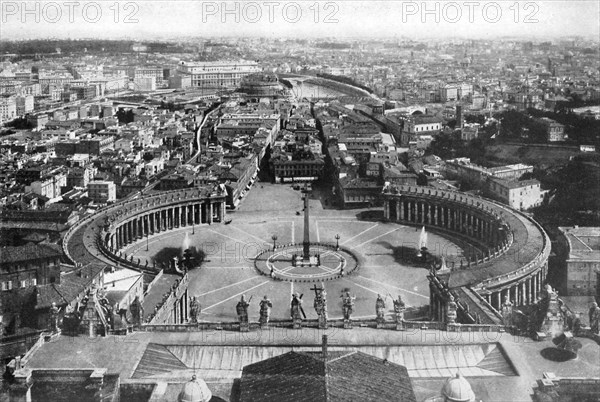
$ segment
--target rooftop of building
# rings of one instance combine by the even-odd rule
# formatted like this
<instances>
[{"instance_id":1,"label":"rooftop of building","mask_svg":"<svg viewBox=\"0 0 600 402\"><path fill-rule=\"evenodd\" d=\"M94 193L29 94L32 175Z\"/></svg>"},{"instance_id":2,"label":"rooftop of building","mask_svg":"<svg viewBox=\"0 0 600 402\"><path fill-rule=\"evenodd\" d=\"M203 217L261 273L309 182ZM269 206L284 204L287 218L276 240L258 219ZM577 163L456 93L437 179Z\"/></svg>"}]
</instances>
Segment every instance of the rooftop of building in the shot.
<instances>
[{"instance_id":1,"label":"rooftop of building","mask_svg":"<svg viewBox=\"0 0 600 402\"><path fill-rule=\"evenodd\" d=\"M55 244L43 243L38 244L14 247L6 247L0 248L0 263L5 264L10 264L23 262L40 259L55 258L60 258L63 254L61 246Z\"/></svg>"},{"instance_id":2,"label":"rooftop of building","mask_svg":"<svg viewBox=\"0 0 600 402\"><path fill-rule=\"evenodd\" d=\"M583 346L577 359L560 363L544 359L540 353L543 349L554 346L551 340L537 342L503 333L453 333L451 345L440 341L450 334L433 330L409 331L392 331L356 327L352 330L338 331L330 339L329 353L359 351L393 362L398 362L407 367L416 398L420 400L439 394L446 381L458 371L467 378L478 400L494 402L529 399L532 392L532 386L543 372L554 372L557 377L590 377L590 370L599 370L600 351L592 340L580 338ZM177 332L139 332L126 336L110 336L98 338L92 342L86 337L69 337L61 336L38 349L27 363L28 368L75 368L106 367L109 373L118 373L124 383L139 380L147 383L159 381L178 383L177 390L195 374L206 381L213 394L227 384L227 392L232 389L234 381L240 377L243 366L294 350L296 354L320 351L320 333L317 329L307 328L294 332L294 341L290 342L289 329L272 328L267 336L240 336L239 332L217 331ZM508 361L518 375L494 372L501 360Z\"/></svg>"},{"instance_id":3,"label":"rooftop of building","mask_svg":"<svg viewBox=\"0 0 600 402\"><path fill-rule=\"evenodd\" d=\"M37 286L35 296L36 296L35 309L49 308L53 302L60 306L78 299L81 294L89 287L94 280L104 269L104 265L100 264L90 264L80 267L61 266L61 274L60 283Z\"/></svg>"},{"instance_id":4,"label":"rooftop of building","mask_svg":"<svg viewBox=\"0 0 600 402\"><path fill-rule=\"evenodd\" d=\"M414 124L425 124L440 123L444 120L441 118L436 116L418 115L413 115L412 120L413 118Z\"/></svg>"},{"instance_id":5,"label":"rooftop of building","mask_svg":"<svg viewBox=\"0 0 600 402\"><path fill-rule=\"evenodd\" d=\"M566 239L569 246L569 259L573 261L579 260L594 261L600 261L600 227L582 227L577 226L573 227L559 227L559 229Z\"/></svg>"},{"instance_id":6,"label":"rooftop of building","mask_svg":"<svg viewBox=\"0 0 600 402\"><path fill-rule=\"evenodd\" d=\"M240 383L241 400L266 400L307 401L344 401L357 399L364 400L372 399L387 400L399 399L408 402L416 400L406 367L383 360L361 352L352 352L332 351L325 357L319 352L300 352L292 351L282 355L245 366Z\"/></svg>"},{"instance_id":7,"label":"rooftop of building","mask_svg":"<svg viewBox=\"0 0 600 402\"><path fill-rule=\"evenodd\" d=\"M494 182L508 189L516 189L523 188L531 186L540 186L541 182L537 179L519 180L510 180L499 178L493 177L489 177L489 180Z\"/></svg>"},{"instance_id":8,"label":"rooftop of building","mask_svg":"<svg viewBox=\"0 0 600 402\"><path fill-rule=\"evenodd\" d=\"M492 167L487 169L493 173L497 173L504 172L520 170L529 169L533 169L533 166L519 163L517 164L507 165L496 167Z\"/></svg>"},{"instance_id":9,"label":"rooftop of building","mask_svg":"<svg viewBox=\"0 0 600 402\"><path fill-rule=\"evenodd\" d=\"M142 277L143 273L127 268L121 268L117 269L112 269L104 274L104 284L108 291L115 290L115 291L122 290L128 290Z\"/></svg>"},{"instance_id":10,"label":"rooftop of building","mask_svg":"<svg viewBox=\"0 0 600 402\"><path fill-rule=\"evenodd\" d=\"M142 303L142 307L145 315L147 316L153 313L156 307L162 304L165 295L170 293L175 285L182 279L182 276L178 274L167 273L163 273L155 277L149 287Z\"/></svg>"}]
</instances>

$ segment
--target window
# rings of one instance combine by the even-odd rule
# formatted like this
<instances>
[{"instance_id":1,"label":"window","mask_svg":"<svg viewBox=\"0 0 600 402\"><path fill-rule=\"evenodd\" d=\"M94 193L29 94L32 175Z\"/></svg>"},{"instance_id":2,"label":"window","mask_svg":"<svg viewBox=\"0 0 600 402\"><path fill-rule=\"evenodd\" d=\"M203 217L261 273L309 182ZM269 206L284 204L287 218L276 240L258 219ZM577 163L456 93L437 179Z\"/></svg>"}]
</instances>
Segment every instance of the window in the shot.
<instances>
[{"instance_id":1,"label":"window","mask_svg":"<svg viewBox=\"0 0 600 402\"><path fill-rule=\"evenodd\" d=\"M32 278L30 281L31 286L36 286L37 284L37 280L36 278Z\"/></svg>"}]
</instances>

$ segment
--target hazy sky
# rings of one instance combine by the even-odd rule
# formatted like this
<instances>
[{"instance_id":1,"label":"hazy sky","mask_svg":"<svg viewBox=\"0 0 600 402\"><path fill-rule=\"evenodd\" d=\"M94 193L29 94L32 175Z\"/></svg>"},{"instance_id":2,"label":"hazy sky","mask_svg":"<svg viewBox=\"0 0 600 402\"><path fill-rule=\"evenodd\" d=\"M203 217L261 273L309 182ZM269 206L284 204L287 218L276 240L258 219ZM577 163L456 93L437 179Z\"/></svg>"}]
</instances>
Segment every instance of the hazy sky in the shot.
<instances>
[{"instance_id":1,"label":"hazy sky","mask_svg":"<svg viewBox=\"0 0 600 402\"><path fill-rule=\"evenodd\" d=\"M80 1L65 0L53 1L15 1L1 0L0 36L2 40L52 37L61 38L133 38L137 39L176 38L184 36L205 36L330 37L399 37L482 38L491 39L501 36L527 36L538 39L577 35L598 39L600 35L600 4L597 0L583 1L514 1L510 0L486 1L348 1L283 0L273 1L208 1L172 0L116 1L112 0Z\"/></svg>"}]
</instances>

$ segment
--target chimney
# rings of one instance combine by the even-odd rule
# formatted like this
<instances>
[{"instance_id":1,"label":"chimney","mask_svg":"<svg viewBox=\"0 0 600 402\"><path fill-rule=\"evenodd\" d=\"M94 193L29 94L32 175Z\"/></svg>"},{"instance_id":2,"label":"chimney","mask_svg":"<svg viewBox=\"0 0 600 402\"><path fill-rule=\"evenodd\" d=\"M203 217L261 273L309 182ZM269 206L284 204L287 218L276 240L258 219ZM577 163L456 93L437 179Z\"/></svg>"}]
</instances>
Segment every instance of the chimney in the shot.
<instances>
[{"instance_id":1,"label":"chimney","mask_svg":"<svg viewBox=\"0 0 600 402\"><path fill-rule=\"evenodd\" d=\"M328 339L327 335L323 335L322 338L322 357L324 361L326 361L328 357L328 346L327 341L328 343Z\"/></svg>"}]
</instances>

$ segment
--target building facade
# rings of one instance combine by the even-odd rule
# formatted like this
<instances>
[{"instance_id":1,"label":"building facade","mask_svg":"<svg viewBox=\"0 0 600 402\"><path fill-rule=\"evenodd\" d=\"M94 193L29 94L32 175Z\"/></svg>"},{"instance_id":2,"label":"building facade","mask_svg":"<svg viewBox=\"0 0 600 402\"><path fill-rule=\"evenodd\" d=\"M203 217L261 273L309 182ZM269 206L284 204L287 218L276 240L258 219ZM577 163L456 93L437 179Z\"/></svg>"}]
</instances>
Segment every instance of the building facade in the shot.
<instances>
[{"instance_id":1,"label":"building facade","mask_svg":"<svg viewBox=\"0 0 600 402\"><path fill-rule=\"evenodd\" d=\"M116 199L116 186L114 182L110 181L102 181L96 180L88 183L87 187L88 189L88 197L95 202L100 203L114 202Z\"/></svg>"},{"instance_id":2,"label":"building facade","mask_svg":"<svg viewBox=\"0 0 600 402\"><path fill-rule=\"evenodd\" d=\"M26 191L30 191L48 198L53 199L58 197L61 195L62 189L60 188L67 186L67 174L63 172L55 172L52 174L44 177L31 183L30 185L26 187Z\"/></svg>"},{"instance_id":3,"label":"building facade","mask_svg":"<svg viewBox=\"0 0 600 402\"><path fill-rule=\"evenodd\" d=\"M559 249L558 256L563 261L567 272L567 294L574 296L593 296L600 297L600 227L559 227L560 235L558 238Z\"/></svg>"},{"instance_id":4,"label":"building facade","mask_svg":"<svg viewBox=\"0 0 600 402\"><path fill-rule=\"evenodd\" d=\"M243 77L260 71L257 63L253 61L246 61L228 62L221 61L217 62L205 62L199 63L181 62L177 67L177 73L182 76L190 76L192 87L213 88L233 88L239 86Z\"/></svg>"},{"instance_id":5,"label":"building facade","mask_svg":"<svg viewBox=\"0 0 600 402\"><path fill-rule=\"evenodd\" d=\"M57 245L44 243L36 245L30 245L19 247L4 247L0 253L0 335L16 333L22 327L38 328L38 318L35 313L36 299L36 292L39 286L44 287L48 285L60 284L61 278L60 260L63 255L61 247Z\"/></svg>"},{"instance_id":6,"label":"building facade","mask_svg":"<svg viewBox=\"0 0 600 402\"><path fill-rule=\"evenodd\" d=\"M513 180L507 180L495 178L488 178L486 191L488 196L501 202L513 208L520 210L527 210L541 205L544 200L544 196L545 192L541 190L541 183L535 179L519 181Z\"/></svg>"},{"instance_id":7,"label":"building facade","mask_svg":"<svg viewBox=\"0 0 600 402\"><path fill-rule=\"evenodd\" d=\"M568 137L564 130L564 125L561 124L551 119L545 117L536 120L543 125L546 131L547 142L558 142L565 141Z\"/></svg>"}]
</instances>

